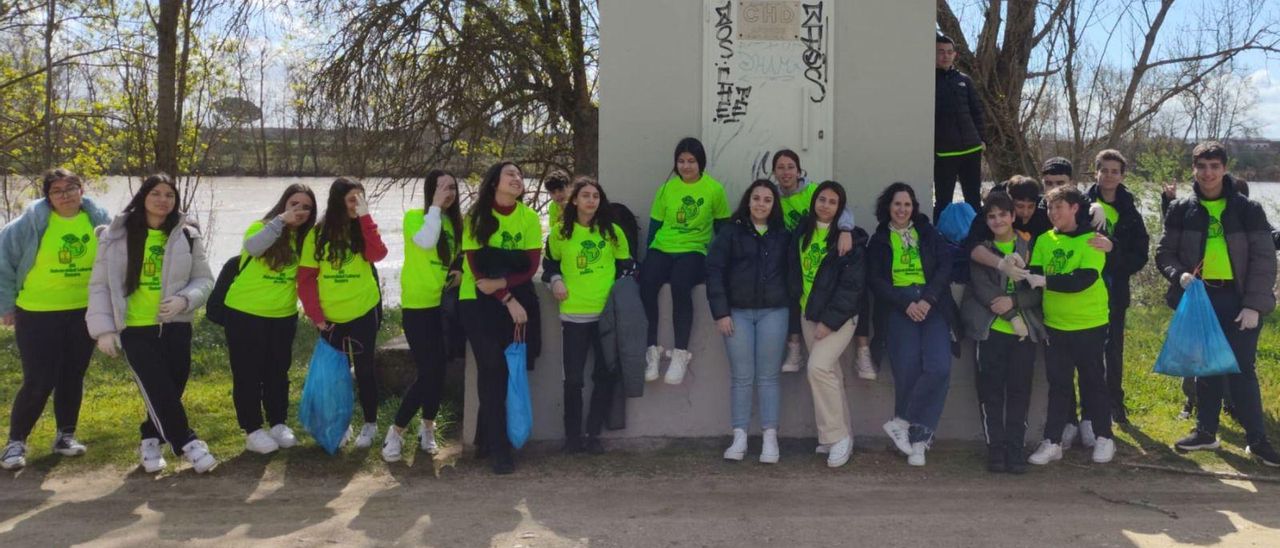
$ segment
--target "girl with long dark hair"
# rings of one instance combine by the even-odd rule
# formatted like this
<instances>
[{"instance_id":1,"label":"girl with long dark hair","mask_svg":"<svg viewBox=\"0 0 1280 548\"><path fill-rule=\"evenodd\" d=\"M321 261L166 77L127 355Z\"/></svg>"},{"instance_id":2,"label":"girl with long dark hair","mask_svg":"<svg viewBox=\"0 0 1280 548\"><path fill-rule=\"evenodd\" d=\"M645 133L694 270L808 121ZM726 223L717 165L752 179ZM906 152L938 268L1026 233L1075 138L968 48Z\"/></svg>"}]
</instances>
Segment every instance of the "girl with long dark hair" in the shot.
<instances>
[{"instance_id":1,"label":"girl with long dark hair","mask_svg":"<svg viewBox=\"0 0 1280 548\"><path fill-rule=\"evenodd\" d=\"M599 438L611 403L618 372L609 370L604 357L599 331L600 318L616 279L631 260L628 243L624 232L614 224L612 209L603 188L593 179L581 176L575 182L565 204L562 218L554 225L559 229L549 237L544 270L551 273L551 289L559 304L563 338L565 453L584 451L594 454L604 453L604 448ZM583 376L589 351L595 355L589 411L586 418L586 438L583 440L582 392L585 383Z\"/></svg>"},{"instance_id":2,"label":"girl with long dark hair","mask_svg":"<svg viewBox=\"0 0 1280 548\"><path fill-rule=\"evenodd\" d=\"M435 419L439 408L446 371L447 358L444 340L444 319L441 304L444 292L457 285L461 274L458 261L461 251L462 224L456 178L446 170L432 170L426 176L424 184L424 208L407 210L404 217L405 260L400 279L404 331L417 371L417 377L404 395L395 417L384 438L382 457L389 462L400 461L404 440L404 431L420 408L423 414L417 431L420 449L431 456L438 452L435 436Z\"/></svg>"},{"instance_id":3,"label":"girl with long dark hair","mask_svg":"<svg viewBox=\"0 0 1280 548\"><path fill-rule=\"evenodd\" d=\"M387 250L369 213L364 187L352 179L338 178L331 184L324 214L307 234L302 247L297 277L298 293L306 314L327 342L350 357L354 371L364 423L354 442L358 449L370 448L377 431L376 423L378 399L375 354L376 336L381 320L381 293L373 264L385 258Z\"/></svg>"},{"instance_id":4,"label":"girl with long dark hair","mask_svg":"<svg viewBox=\"0 0 1280 548\"><path fill-rule=\"evenodd\" d=\"M659 315L658 294L664 284L671 284L673 318L674 348L670 352L671 361L664 379L666 384L681 384L693 355L688 350L693 318L692 289L703 282L705 274L705 257L715 229L730 216L724 190L720 183L705 172L707 157L702 143L692 136L679 141L674 151L672 176L659 187L651 208L647 252L640 273L641 296L648 320L645 380L652 381L658 379L660 362L665 350L657 344Z\"/></svg>"},{"instance_id":5,"label":"girl with long dark hair","mask_svg":"<svg viewBox=\"0 0 1280 548\"><path fill-rule=\"evenodd\" d=\"M506 402L508 371L504 350L522 332L531 314L539 313L533 306L536 301L531 282L540 261L542 240L541 222L537 212L520 201L524 188L524 177L520 168L513 162L502 162L490 167L481 183L474 202L464 220L463 252L465 256L459 300L460 313L476 360L479 408L476 442L478 457L491 459L492 470L497 474L508 474L514 472L514 455L506 430Z\"/></svg>"},{"instance_id":6,"label":"girl with long dark hair","mask_svg":"<svg viewBox=\"0 0 1280 548\"><path fill-rule=\"evenodd\" d=\"M239 425L246 435L246 450L258 453L269 453L296 445L297 441L291 429L285 424L288 414L289 379L288 372L292 362L292 348L297 326L298 306L297 273L300 249L316 221L316 197L306 185L294 184L286 188L275 204L262 219L251 223L245 233L239 273L228 289L225 300L227 309L225 329L233 381L233 399ZM264 410L269 430L262 427Z\"/></svg>"},{"instance_id":7,"label":"girl with long dark hair","mask_svg":"<svg viewBox=\"0 0 1280 548\"><path fill-rule=\"evenodd\" d=\"M204 304L214 283L198 228L179 210L180 196L172 179L163 173L147 177L128 205L99 236L99 246L90 283L90 297L86 317L89 334L97 340L97 348L113 358L122 347L143 398L148 418L141 425L140 459L143 467L149 474L162 470L166 465L161 448L162 439L176 455L181 455L199 474L211 470L218 462L191 428L181 399L191 370L192 320L196 309Z\"/></svg>"}]
</instances>

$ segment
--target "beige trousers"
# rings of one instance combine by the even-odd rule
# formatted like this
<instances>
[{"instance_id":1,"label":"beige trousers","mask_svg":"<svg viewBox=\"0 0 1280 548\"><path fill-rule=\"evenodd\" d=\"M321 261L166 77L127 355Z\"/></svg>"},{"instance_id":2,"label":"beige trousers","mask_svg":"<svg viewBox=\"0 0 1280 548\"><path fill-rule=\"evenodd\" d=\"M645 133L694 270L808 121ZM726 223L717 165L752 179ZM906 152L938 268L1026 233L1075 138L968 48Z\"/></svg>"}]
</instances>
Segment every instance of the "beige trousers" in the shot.
<instances>
[{"instance_id":1,"label":"beige trousers","mask_svg":"<svg viewBox=\"0 0 1280 548\"><path fill-rule=\"evenodd\" d=\"M815 342L814 335L819 324L802 318L801 322L802 332L809 354L807 366L807 376L812 392L817 430L820 444L833 444L851 435L851 425L844 385L844 373L840 361L840 357L852 340L857 322L856 316L843 324L840 329Z\"/></svg>"}]
</instances>

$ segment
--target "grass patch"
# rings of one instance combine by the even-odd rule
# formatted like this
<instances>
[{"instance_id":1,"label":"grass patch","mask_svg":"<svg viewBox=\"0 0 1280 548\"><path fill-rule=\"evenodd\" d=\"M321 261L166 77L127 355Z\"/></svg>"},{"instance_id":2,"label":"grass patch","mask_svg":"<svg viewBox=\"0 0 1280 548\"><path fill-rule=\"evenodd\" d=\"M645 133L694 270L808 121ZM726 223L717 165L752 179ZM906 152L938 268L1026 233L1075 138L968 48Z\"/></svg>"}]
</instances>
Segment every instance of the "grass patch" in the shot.
<instances>
[{"instance_id":1,"label":"grass patch","mask_svg":"<svg viewBox=\"0 0 1280 548\"><path fill-rule=\"evenodd\" d=\"M51 401L28 439L28 467L47 470L54 467L71 471L107 466L131 468L137 464L138 426L146 415L137 387L123 358L111 359L96 351L86 376L84 398L76 434L90 449L84 457L66 458L53 455L50 450L55 428ZM244 436L238 425L232 400L232 381L223 329L200 316L195 323L192 347L192 372L183 399L191 426L220 459L230 459L243 451ZM291 461L312 459L318 463L328 460L356 461L368 465L381 462L377 450L355 454L345 451L332 458L319 449L297 421L297 410L317 332L301 317L293 350L293 365L290 370L290 411L288 423L300 437L301 447L288 451ZM7 437L10 406L22 381L22 369L12 329L0 329L0 404L4 418L2 435ZM461 402L445 399L438 417L438 437L449 436L454 430ZM379 344L401 333L400 309L387 310L378 338ZM381 403L379 410L380 434L390 424L399 405L399 398L389 398ZM363 420L357 402L352 423L357 432ZM171 471L176 463L169 454ZM406 454L413 450L406 445Z\"/></svg>"}]
</instances>

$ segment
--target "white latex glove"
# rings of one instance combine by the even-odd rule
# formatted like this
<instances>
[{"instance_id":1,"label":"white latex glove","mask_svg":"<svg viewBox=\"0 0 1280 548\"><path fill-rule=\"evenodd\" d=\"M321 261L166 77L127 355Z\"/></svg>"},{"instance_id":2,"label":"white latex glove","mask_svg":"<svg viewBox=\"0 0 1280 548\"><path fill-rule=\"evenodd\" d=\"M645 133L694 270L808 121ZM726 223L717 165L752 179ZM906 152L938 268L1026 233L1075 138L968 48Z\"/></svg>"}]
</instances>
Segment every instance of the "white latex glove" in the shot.
<instances>
[{"instance_id":1,"label":"white latex glove","mask_svg":"<svg viewBox=\"0 0 1280 548\"><path fill-rule=\"evenodd\" d=\"M363 217L369 213L369 209L367 199L363 192L356 192L356 204L355 209L357 216Z\"/></svg>"},{"instance_id":2,"label":"white latex glove","mask_svg":"<svg viewBox=\"0 0 1280 548\"><path fill-rule=\"evenodd\" d=\"M188 303L185 297L175 295L164 299L159 304L159 309L158 318L163 321L171 319L186 310Z\"/></svg>"},{"instance_id":3,"label":"white latex glove","mask_svg":"<svg viewBox=\"0 0 1280 548\"><path fill-rule=\"evenodd\" d=\"M1024 280L1029 274L1026 268L1025 262L1020 255L1014 254L1009 254L1002 257L998 264L998 269L1004 274L1015 282Z\"/></svg>"},{"instance_id":4,"label":"white latex glove","mask_svg":"<svg viewBox=\"0 0 1280 548\"><path fill-rule=\"evenodd\" d=\"M1019 340L1025 340L1029 335L1029 329L1024 319L1020 316L1016 316L1009 321L1015 333L1019 338Z\"/></svg>"},{"instance_id":5,"label":"white latex glove","mask_svg":"<svg viewBox=\"0 0 1280 548\"><path fill-rule=\"evenodd\" d=\"M1032 288L1044 288L1047 281L1045 275L1027 274L1026 280Z\"/></svg>"},{"instance_id":6,"label":"white latex glove","mask_svg":"<svg viewBox=\"0 0 1280 548\"><path fill-rule=\"evenodd\" d=\"M1089 213L1091 219L1090 223L1094 230L1099 231L1106 228L1107 219L1103 207L1097 203L1090 204Z\"/></svg>"},{"instance_id":7,"label":"white latex glove","mask_svg":"<svg viewBox=\"0 0 1280 548\"><path fill-rule=\"evenodd\" d=\"M99 351L113 358L118 357L118 348L120 348L120 340L118 334L111 333L101 335L97 339L97 347Z\"/></svg>"},{"instance_id":8,"label":"white latex glove","mask_svg":"<svg viewBox=\"0 0 1280 548\"><path fill-rule=\"evenodd\" d=\"M1234 321L1240 324L1240 330L1243 331L1257 328L1259 324L1259 312L1248 308L1243 308L1235 319Z\"/></svg>"},{"instance_id":9,"label":"white latex glove","mask_svg":"<svg viewBox=\"0 0 1280 548\"><path fill-rule=\"evenodd\" d=\"M1183 273L1179 280L1181 287L1185 290L1195 278L1194 274L1188 273Z\"/></svg>"}]
</instances>

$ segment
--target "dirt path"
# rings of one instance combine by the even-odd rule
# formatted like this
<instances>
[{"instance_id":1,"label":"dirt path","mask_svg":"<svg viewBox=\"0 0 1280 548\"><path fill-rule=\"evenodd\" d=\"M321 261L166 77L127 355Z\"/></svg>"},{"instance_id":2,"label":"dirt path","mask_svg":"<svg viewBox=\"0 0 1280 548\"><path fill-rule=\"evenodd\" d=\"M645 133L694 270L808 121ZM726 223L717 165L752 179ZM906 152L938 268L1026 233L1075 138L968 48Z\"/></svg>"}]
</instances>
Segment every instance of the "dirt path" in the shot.
<instances>
[{"instance_id":1,"label":"dirt path","mask_svg":"<svg viewBox=\"0 0 1280 548\"><path fill-rule=\"evenodd\" d=\"M473 462L401 464L368 472L356 457L318 463L316 455L236 458L205 478L184 469L156 479L130 470L60 474L31 469L0 482L0 546L60 546L84 543L110 546L291 545L578 546L896 546L1140 546L1176 544L1250 546L1280 546L1280 484L1235 482L1135 470L1121 466L1088 467L1077 454L1053 468L1019 477L986 475L969 452L934 454L930 469L910 469L890 453L858 453L849 467L833 472L798 451L787 453L778 467L718 462L715 452L676 449L590 458L535 456L523 460L517 475L498 479Z\"/></svg>"}]
</instances>

